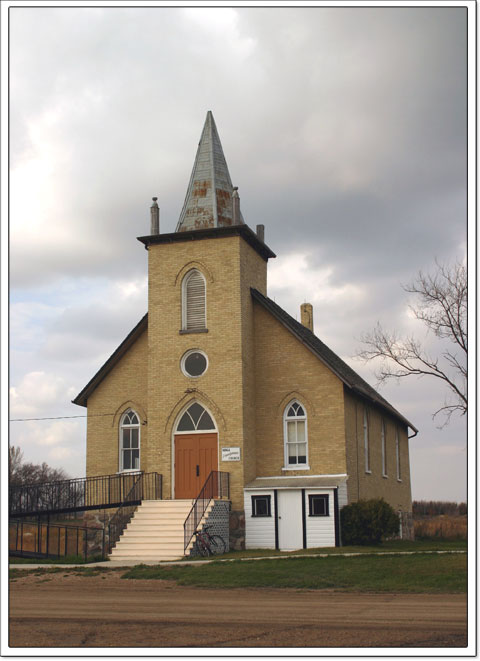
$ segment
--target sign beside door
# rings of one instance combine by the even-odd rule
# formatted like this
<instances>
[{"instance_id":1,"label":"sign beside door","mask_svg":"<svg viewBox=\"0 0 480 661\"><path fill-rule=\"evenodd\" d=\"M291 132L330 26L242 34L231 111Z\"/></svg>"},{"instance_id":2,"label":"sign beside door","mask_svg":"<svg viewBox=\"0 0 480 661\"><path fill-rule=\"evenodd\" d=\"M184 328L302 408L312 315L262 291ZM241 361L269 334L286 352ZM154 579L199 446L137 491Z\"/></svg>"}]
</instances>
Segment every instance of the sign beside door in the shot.
<instances>
[{"instance_id":1,"label":"sign beside door","mask_svg":"<svg viewBox=\"0 0 480 661\"><path fill-rule=\"evenodd\" d=\"M221 450L222 454L221 459L223 461L240 461L240 447L222 447Z\"/></svg>"}]
</instances>

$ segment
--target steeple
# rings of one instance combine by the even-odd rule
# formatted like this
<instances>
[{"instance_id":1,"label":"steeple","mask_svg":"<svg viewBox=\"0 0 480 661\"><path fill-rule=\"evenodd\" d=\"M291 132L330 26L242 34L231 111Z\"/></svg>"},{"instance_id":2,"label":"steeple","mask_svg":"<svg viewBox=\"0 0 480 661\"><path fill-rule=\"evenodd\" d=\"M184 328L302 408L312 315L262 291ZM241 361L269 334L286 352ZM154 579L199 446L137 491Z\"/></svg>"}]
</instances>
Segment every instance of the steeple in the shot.
<instances>
[{"instance_id":1,"label":"steeple","mask_svg":"<svg viewBox=\"0 0 480 661\"><path fill-rule=\"evenodd\" d=\"M223 227L244 223L239 207L239 201L238 192L233 188L220 140L212 113L208 111L198 148L185 200L175 232L179 232L214 227Z\"/></svg>"}]
</instances>

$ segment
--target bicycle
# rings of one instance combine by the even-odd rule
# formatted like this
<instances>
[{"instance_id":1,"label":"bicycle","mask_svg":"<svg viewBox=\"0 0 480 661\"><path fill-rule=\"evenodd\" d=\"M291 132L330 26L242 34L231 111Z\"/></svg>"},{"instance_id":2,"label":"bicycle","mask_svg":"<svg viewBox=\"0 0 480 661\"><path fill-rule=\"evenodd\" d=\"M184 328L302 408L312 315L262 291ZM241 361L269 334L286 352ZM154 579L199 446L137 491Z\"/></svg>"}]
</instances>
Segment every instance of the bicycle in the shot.
<instances>
[{"instance_id":1,"label":"bicycle","mask_svg":"<svg viewBox=\"0 0 480 661\"><path fill-rule=\"evenodd\" d=\"M226 547L225 542L221 536L210 534L209 529L213 526L204 526L203 529L195 532L196 541L195 542L195 547L198 554L205 557L224 553Z\"/></svg>"}]
</instances>

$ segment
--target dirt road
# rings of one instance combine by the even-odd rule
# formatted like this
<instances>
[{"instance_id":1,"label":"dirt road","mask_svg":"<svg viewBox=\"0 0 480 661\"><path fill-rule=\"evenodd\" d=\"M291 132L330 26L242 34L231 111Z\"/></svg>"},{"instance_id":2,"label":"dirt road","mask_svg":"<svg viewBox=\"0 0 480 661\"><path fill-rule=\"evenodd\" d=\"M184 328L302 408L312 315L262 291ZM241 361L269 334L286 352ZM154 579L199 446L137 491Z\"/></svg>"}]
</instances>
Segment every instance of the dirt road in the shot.
<instances>
[{"instance_id":1,"label":"dirt road","mask_svg":"<svg viewBox=\"0 0 480 661\"><path fill-rule=\"evenodd\" d=\"M466 647L466 597L462 595L365 594L285 589L203 589L177 586L174 582L154 580L125 580L120 578L121 572L111 572L99 576L87 577L59 574L21 577L12 581L10 587L10 647L331 647Z\"/></svg>"}]
</instances>

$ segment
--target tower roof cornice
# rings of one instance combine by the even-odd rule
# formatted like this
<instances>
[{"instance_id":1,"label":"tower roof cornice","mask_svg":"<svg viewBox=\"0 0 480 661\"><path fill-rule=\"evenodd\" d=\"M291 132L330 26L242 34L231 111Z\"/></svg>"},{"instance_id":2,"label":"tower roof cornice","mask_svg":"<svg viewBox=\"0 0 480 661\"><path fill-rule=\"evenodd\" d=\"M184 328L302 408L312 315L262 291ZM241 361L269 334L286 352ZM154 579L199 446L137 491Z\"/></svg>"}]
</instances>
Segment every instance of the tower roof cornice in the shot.
<instances>
[{"instance_id":1,"label":"tower roof cornice","mask_svg":"<svg viewBox=\"0 0 480 661\"><path fill-rule=\"evenodd\" d=\"M144 244L147 249L150 245L171 243L196 240L215 239L219 239L234 236L240 236L266 261L270 258L276 257L275 253L261 240L260 240L255 232L245 224L220 227L193 230L137 237L137 239Z\"/></svg>"}]
</instances>

